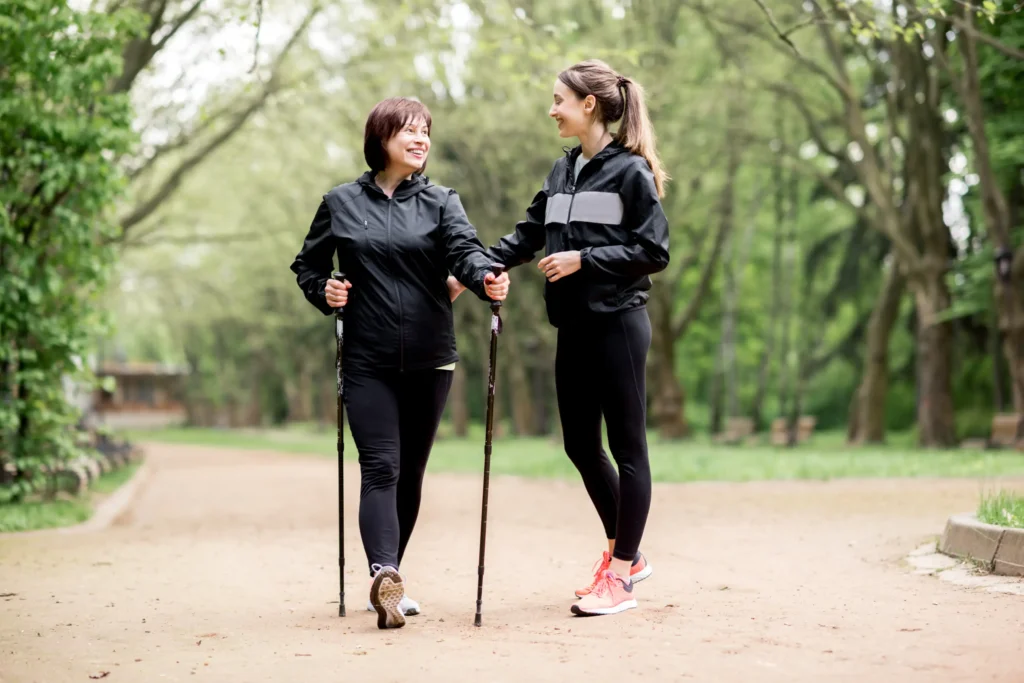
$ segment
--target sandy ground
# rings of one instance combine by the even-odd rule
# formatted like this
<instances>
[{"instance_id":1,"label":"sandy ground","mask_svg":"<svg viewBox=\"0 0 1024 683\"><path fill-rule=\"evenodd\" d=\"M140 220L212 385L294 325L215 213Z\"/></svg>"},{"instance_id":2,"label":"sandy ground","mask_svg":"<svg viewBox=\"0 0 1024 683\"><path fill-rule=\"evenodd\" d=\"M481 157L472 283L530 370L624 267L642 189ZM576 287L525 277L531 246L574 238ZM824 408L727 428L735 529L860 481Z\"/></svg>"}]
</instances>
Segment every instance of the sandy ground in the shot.
<instances>
[{"instance_id":1,"label":"sandy ground","mask_svg":"<svg viewBox=\"0 0 1024 683\"><path fill-rule=\"evenodd\" d=\"M948 514L974 508L979 481L924 480L657 485L644 548L656 572L636 588L641 608L618 616L586 619L571 617L572 590L585 580L602 546L601 530L580 483L496 478L492 482L483 628L474 628L480 477L428 474L421 520L404 566L409 591L425 611L398 631L378 631L375 615L364 611L369 583L356 526L357 470L347 469L347 619L337 618L337 583L335 469L330 459L190 447L148 445L149 476L129 510L104 531L0 537L0 682L87 682L107 672L106 681L528 681L635 680L682 681L1024 681L1024 597L962 587L912 572L906 554L940 534Z\"/></svg>"}]
</instances>

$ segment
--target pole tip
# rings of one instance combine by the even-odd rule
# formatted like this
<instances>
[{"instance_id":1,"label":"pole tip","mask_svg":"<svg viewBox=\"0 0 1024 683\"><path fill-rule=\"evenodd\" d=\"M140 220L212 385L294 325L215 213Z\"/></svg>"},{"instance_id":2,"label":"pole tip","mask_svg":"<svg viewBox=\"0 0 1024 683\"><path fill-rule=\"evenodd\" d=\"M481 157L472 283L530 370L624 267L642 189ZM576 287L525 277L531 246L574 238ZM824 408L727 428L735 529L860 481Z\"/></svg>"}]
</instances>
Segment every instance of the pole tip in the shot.
<instances>
[{"instance_id":1,"label":"pole tip","mask_svg":"<svg viewBox=\"0 0 1024 683\"><path fill-rule=\"evenodd\" d=\"M474 626L479 627L481 626L481 616L482 615L478 614L475 617L474 622Z\"/></svg>"}]
</instances>

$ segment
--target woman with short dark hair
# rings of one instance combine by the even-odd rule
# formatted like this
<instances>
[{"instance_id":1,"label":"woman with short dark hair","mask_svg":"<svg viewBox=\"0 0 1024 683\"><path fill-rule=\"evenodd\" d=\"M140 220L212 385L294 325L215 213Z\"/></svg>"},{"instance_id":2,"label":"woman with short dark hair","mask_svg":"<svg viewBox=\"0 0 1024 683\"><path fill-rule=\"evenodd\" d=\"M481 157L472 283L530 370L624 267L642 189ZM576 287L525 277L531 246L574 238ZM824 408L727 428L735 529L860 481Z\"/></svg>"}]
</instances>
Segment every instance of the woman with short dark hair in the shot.
<instances>
[{"instance_id":1,"label":"woman with short dark hair","mask_svg":"<svg viewBox=\"0 0 1024 683\"><path fill-rule=\"evenodd\" d=\"M365 124L364 156L369 169L358 180L335 187L323 197L301 249L291 267L306 298L326 315L345 306L344 372L345 404L357 449L361 476L359 527L372 578L369 609L377 611L379 629L402 627L407 615L419 613L419 606L405 595L404 579L398 570L418 515L424 472L452 382L452 372L457 358L451 303L456 289L467 287L485 301L505 299L508 289L508 275L493 276L487 255L454 190L433 184L423 175L430 147L431 116L426 106L411 98L390 98L377 104ZM345 281L331 279L335 252Z\"/></svg>"}]
</instances>

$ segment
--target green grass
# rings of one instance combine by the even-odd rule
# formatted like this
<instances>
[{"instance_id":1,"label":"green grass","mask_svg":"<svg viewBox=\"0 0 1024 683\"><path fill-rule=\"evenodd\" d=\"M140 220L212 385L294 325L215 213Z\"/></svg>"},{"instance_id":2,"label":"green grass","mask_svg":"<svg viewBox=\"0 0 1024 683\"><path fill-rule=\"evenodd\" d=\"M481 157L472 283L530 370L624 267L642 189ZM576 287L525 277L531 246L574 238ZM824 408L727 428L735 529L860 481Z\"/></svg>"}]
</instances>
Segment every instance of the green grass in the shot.
<instances>
[{"instance_id":1,"label":"green grass","mask_svg":"<svg viewBox=\"0 0 1024 683\"><path fill-rule=\"evenodd\" d=\"M979 504L977 515L979 520L991 524L1015 528L1024 528L1024 496L1008 491L1002 490L997 493L991 494L985 494Z\"/></svg>"},{"instance_id":2,"label":"green grass","mask_svg":"<svg viewBox=\"0 0 1024 683\"><path fill-rule=\"evenodd\" d=\"M98 496L111 494L130 479L139 467L139 463L133 463L128 466L101 476L84 496L77 498L59 498L52 501L32 501L14 504L0 504L0 532L25 531L70 526L89 520Z\"/></svg>"},{"instance_id":3,"label":"green grass","mask_svg":"<svg viewBox=\"0 0 1024 683\"><path fill-rule=\"evenodd\" d=\"M842 432L827 432L816 435L811 443L792 449L767 446L720 446L701 439L683 442L661 442L653 433L650 438L651 473L656 482L719 481L745 481L775 479L811 479L901 477L979 477L1024 475L1024 454L1014 451L928 451L912 448L912 434L895 434L886 447L852 448L845 445ZM292 426L280 429L256 430L230 430L175 428L125 434L134 441L148 441L302 453L334 458L336 434L333 428L320 431L308 426ZM493 473L534 477L575 478L577 473L562 451L560 443L548 438L495 439L492 460ZM431 471L480 472L483 458L483 430L477 425L466 439L449 438L436 441L429 466ZM346 459L355 460L357 451L346 431Z\"/></svg>"}]
</instances>

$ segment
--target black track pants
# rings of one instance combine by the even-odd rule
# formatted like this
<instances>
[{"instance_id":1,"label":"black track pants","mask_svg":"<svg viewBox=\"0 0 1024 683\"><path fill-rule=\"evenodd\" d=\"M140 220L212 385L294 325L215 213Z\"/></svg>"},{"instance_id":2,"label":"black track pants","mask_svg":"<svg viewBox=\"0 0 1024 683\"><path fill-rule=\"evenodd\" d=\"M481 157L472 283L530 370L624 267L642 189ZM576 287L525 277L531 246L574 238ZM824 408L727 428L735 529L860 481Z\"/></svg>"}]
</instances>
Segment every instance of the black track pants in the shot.
<instances>
[{"instance_id":1,"label":"black track pants","mask_svg":"<svg viewBox=\"0 0 1024 683\"><path fill-rule=\"evenodd\" d=\"M651 341L651 324L645 307L623 313L600 316L559 328L556 357L556 387L565 451L578 470L601 519L608 539L615 539L614 558L632 561L639 548L651 502L651 480L646 437L646 398L645 375L646 359ZM618 475L602 446L602 415L606 423L610 450L619 470Z\"/></svg>"},{"instance_id":2,"label":"black track pants","mask_svg":"<svg viewBox=\"0 0 1024 683\"><path fill-rule=\"evenodd\" d=\"M452 371L427 370L407 373L387 373L373 376L355 375L345 377L345 403L351 429L357 448L361 474L359 521L360 532L369 565L379 564L399 567L418 515L424 472L452 382Z\"/></svg>"}]
</instances>

